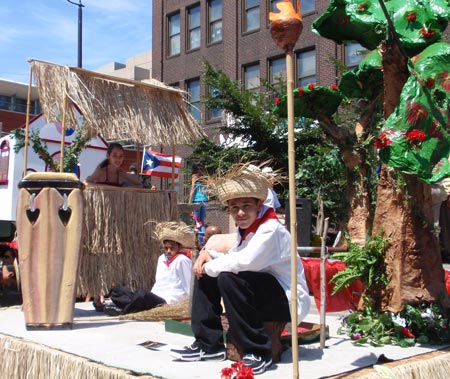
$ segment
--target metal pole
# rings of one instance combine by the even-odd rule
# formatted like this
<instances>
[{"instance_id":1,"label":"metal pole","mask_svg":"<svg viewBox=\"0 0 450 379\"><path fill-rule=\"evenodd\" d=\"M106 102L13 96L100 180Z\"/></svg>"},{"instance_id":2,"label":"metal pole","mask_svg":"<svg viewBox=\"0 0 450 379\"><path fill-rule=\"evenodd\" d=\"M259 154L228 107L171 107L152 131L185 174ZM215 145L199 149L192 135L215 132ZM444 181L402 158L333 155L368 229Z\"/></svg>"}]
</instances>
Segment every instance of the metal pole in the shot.
<instances>
[{"instance_id":1,"label":"metal pole","mask_svg":"<svg viewBox=\"0 0 450 379\"><path fill-rule=\"evenodd\" d=\"M82 9L84 6L81 1L82 0L79 0L79 3L76 3L70 0L66 1L74 5L78 6L78 55L77 64L79 68L82 68Z\"/></svg>"}]
</instances>

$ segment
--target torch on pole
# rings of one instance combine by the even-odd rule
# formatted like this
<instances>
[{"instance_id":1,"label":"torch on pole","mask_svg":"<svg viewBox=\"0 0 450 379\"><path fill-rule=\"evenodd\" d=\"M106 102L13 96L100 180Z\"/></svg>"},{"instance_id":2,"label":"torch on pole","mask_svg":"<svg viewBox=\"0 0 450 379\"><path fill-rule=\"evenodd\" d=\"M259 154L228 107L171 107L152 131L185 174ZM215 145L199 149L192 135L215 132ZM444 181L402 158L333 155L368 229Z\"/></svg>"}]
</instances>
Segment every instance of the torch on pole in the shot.
<instances>
[{"instance_id":1,"label":"torch on pole","mask_svg":"<svg viewBox=\"0 0 450 379\"><path fill-rule=\"evenodd\" d=\"M293 62L294 56L293 49L303 29L302 18L300 10L300 2L297 1L298 12L296 12L292 3L288 0L284 0L286 1L275 4L280 13L269 12L269 18L271 25L271 34L278 47L284 50L286 57L287 99L288 131L288 165L289 187L289 201L291 244L291 305L292 345L293 379L299 378L298 355L298 334L297 327L298 323L297 308L297 264L298 260L297 247L297 234L295 178L295 147L294 124L294 101L293 97L294 81L294 67Z\"/></svg>"}]
</instances>

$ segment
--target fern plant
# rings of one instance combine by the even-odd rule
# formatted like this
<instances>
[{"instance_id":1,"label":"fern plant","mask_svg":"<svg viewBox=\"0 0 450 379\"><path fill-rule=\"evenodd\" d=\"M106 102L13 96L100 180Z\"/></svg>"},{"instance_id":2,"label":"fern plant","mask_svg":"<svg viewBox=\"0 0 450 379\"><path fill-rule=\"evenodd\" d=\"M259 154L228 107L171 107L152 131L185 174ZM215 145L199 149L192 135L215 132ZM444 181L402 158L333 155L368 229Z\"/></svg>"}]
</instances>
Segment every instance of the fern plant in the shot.
<instances>
[{"instance_id":1,"label":"fern plant","mask_svg":"<svg viewBox=\"0 0 450 379\"><path fill-rule=\"evenodd\" d=\"M367 288L378 287L380 286L385 287L388 283L388 279L383 268L384 264L384 259L388 238L383 238L384 231L381 231L379 235L372 238L362 247L354 243L350 242L348 252L342 253L334 253L333 258L338 259L346 264L346 269L337 273L332 277L331 282L335 284L332 294L333 295L343 288L348 287L354 280L359 278Z\"/></svg>"}]
</instances>

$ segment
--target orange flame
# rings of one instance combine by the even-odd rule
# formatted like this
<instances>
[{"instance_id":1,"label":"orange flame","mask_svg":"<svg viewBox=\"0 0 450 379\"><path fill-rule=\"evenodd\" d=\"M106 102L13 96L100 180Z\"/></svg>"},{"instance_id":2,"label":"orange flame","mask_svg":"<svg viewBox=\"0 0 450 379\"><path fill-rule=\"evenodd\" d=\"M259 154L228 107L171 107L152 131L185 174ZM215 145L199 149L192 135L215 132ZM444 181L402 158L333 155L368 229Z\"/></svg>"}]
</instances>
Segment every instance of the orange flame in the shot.
<instances>
[{"instance_id":1,"label":"orange flame","mask_svg":"<svg viewBox=\"0 0 450 379\"><path fill-rule=\"evenodd\" d=\"M297 1L297 5L299 12L297 13L294 8L290 0L286 0L283 2L277 3L276 6L280 12L279 13L269 12L269 19L271 22L288 18L294 18L300 20L298 21L302 21L301 9L300 5L300 1Z\"/></svg>"}]
</instances>

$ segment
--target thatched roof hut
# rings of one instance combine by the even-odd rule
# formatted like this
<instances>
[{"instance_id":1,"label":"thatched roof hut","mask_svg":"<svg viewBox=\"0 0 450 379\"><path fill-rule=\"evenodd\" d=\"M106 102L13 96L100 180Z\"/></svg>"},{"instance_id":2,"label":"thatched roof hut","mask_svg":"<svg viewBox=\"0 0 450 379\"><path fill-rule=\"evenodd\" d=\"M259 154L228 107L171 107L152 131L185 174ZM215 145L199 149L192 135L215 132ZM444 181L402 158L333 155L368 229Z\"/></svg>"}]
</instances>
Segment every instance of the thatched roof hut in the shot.
<instances>
[{"instance_id":1,"label":"thatched roof hut","mask_svg":"<svg viewBox=\"0 0 450 379\"><path fill-rule=\"evenodd\" d=\"M39 94L42 110L48 122L59 120L65 115L65 126L75 129L79 127L72 107L67 105L71 103L80 109L83 115L85 127L93 134L99 134L107 140L115 140L130 139L142 145L160 145L173 146L177 144L188 144L204 136L202 129L189 112L186 99L186 92L176 88L170 87L159 81L153 79L143 82L118 78L74 67L64 66L37 60L30 60L31 70L34 75Z\"/></svg>"}]
</instances>

